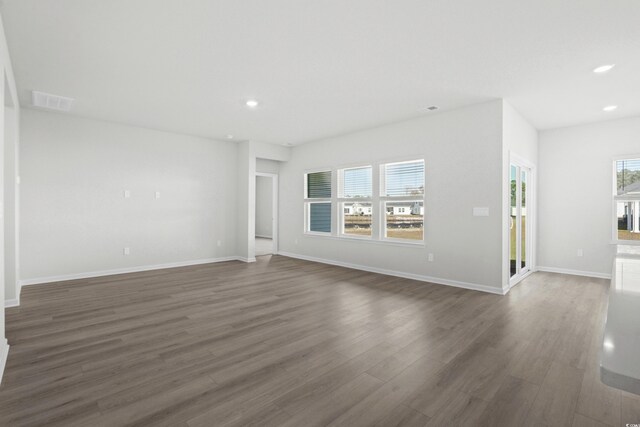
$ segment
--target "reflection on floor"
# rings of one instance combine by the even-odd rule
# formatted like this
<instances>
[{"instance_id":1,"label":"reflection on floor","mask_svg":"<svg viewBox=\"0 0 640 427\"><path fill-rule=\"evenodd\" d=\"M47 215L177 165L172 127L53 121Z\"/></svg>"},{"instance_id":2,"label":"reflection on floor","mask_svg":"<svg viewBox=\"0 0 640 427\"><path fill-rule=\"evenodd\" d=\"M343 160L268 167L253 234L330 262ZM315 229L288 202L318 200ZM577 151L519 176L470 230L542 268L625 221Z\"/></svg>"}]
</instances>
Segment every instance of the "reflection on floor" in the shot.
<instances>
[{"instance_id":1,"label":"reflection on floor","mask_svg":"<svg viewBox=\"0 0 640 427\"><path fill-rule=\"evenodd\" d=\"M271 255L273 252L273 243L272 239L259 237L255 237L255 256L267 255Z\"/></svg>"}]
</instances>

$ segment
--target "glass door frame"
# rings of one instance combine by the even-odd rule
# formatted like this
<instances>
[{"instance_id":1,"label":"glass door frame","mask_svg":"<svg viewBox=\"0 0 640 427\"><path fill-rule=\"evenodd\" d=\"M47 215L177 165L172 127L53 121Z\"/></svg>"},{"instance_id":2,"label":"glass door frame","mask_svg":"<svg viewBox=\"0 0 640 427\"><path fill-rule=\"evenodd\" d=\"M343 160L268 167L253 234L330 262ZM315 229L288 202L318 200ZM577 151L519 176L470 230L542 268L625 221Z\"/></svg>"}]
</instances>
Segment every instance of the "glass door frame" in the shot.
<instances>
[{"instance_id":1,"label":"glass door frame","mask_svg":"<svg viewBox=\"0 0 640 427\"><path fill-rule=\"evenodd\" d=\"M534 271L535 259L535 191L535 166L529 162L510 152L507 176L509 190L507 191L508 203L507 222L508 226L507 233L508 237L507 262L507 275L509 288L513 287L529 274ZM516 257L515 263L516 271L512 277L511 272L511 215L512 211L511 200L511 173L512 167L516 167L516 217L514 226L516 227L516 237L515 241ZM522 182L523 172L526 173L526 188L525 190L526 200L524 208L526 209L525 236L524 246L522 242ZM523 246L526 254L523 268L522 264L522 252Z\"/></svg>"}]
</instances>

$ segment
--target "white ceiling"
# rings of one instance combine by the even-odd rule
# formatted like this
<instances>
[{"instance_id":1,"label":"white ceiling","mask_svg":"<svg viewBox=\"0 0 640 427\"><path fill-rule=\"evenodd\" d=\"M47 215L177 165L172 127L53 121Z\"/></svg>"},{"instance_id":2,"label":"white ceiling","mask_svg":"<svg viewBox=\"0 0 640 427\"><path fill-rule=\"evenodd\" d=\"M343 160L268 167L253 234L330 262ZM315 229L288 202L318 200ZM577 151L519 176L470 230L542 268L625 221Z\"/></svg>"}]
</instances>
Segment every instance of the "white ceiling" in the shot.
<instances>
[{"instance_id":1,"label":"white ceiling","mask_svg":"<svg viewBox=\"0 0 640 427\"><path fill-rule=\"evenodd\" d=\"M4 0L2 12L22 105L29 106L31 89L75 98L72 114L215 138L231 134L238 138L275 143L299 143L419 116L421 108L436 104L444 110L504 97L540 130L640 114L640 1L636 0L262 0ZM607 75L594 75L591 69L610 62L618 65ZM263 103L253 112L244 107L244 100L254 97ZM602 107L612 104L620 106L616 112L602 113Z\"/></svg>"}]
</instances>

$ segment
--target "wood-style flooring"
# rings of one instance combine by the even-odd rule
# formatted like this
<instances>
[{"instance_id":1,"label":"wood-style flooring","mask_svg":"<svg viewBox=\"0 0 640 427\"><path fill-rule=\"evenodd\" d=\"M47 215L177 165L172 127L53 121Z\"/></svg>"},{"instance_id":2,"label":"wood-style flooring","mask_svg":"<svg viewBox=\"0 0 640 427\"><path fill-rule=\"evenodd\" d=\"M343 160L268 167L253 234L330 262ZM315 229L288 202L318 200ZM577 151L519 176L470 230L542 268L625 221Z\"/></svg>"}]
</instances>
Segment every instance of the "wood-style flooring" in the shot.
<instances>
[{"instance_id":1,"label":"wood-style flooring","mask_svg":"<svg viewBox=\"0 0 640 427\"><path fill-rule=\"evenodd\" d=\"M617 426L640 422L640 397L604 386L598 378L598 354L609 283L604 280L546 273L533 274L504 297L275 256L259 258L257 263L229 262L24 287L20 307L7 309L7 333L11 348L0 393L0 425L5 426L283 426Z\"/></svg>"}]
</instances>

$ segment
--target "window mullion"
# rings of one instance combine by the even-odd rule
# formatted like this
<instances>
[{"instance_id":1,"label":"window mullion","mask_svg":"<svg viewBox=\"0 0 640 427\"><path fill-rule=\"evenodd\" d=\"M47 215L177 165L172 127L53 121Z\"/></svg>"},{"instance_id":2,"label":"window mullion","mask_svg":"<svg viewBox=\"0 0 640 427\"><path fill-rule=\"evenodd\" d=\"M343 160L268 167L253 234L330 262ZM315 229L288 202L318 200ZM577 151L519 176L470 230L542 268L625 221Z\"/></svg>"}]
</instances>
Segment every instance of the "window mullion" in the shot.
<instances>
[{"instance_id":1,"label":"window mullion","mask_svg":"<svg viewBox=\"0 0 640 427\"><path fill-rule=\"evenodd\" d=\"M340 229L339 221L339 217L337 222L335 219L339 213L337 200L338 196L338 192L340 191L339 184L340 172L337 170L332 171L331 196L331 215L333 219L331 226L331 235L335 236L339 235L339 227Z\"/></svg>"}]
</instances>

